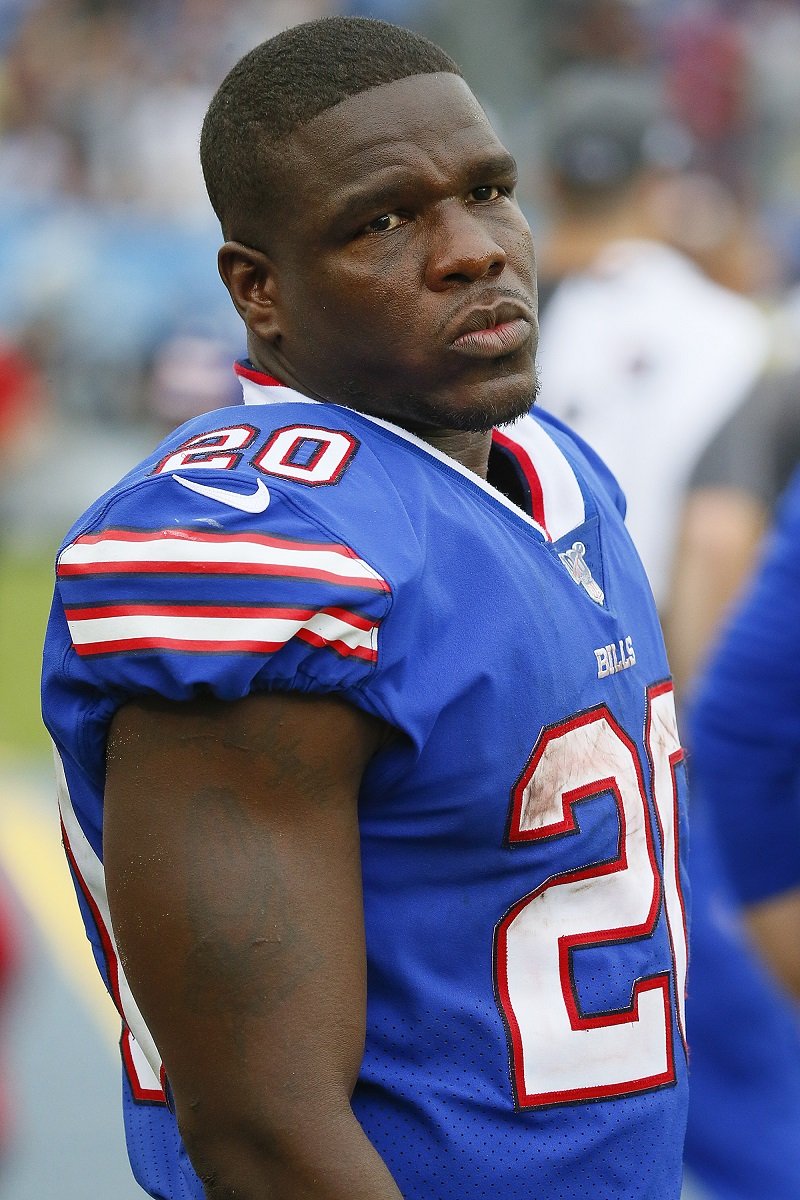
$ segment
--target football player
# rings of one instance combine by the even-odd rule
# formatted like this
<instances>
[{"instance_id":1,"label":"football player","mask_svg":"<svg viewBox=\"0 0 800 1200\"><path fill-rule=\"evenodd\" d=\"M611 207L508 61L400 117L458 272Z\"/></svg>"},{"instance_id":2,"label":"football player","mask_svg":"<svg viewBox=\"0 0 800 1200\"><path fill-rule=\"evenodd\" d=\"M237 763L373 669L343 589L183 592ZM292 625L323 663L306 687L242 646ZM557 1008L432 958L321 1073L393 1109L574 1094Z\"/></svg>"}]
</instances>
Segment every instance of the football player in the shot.
<instances>
[{"instance_id":1,"label":"football player","mask_svg":"<svg viewBox=\"0 0 800 1200\"><path fill-rule=\"evenodd\" d=\"M133 1172L151 1197L443 1200L678 1197L687 1099L684 1013L686 934L683 883L684 783L668 667L648 584L623 524L623 498L600 460L551 418L527 415L535 392L536 300L531 235L515 199L516 167L451 59L423 38L379 21L333 17L290 29L248 53L221 84L206 117L200 149L209 193L224 232L219 268L248 331L248 359L237 366L243 401L187 423L76 522L63 544L45 656L43 712L56 744L64 840L98 964L123 1020L126 1125Z\"/></svg>"}]
</instances>

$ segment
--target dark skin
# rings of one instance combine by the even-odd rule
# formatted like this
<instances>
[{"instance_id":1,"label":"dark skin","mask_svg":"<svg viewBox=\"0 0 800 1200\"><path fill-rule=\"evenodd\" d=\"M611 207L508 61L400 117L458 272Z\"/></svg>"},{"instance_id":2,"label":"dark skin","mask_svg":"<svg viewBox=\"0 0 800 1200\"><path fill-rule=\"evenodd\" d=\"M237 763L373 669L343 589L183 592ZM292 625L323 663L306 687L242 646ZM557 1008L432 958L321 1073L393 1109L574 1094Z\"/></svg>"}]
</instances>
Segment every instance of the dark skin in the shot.
<instances>
[{"instance_id":1,"label":"dark skin","mask_svg":"<svg viewBox=\"0 0 800 1200\"><path fill-rule=\"evenodd\" d=\"M111 913L127 976L157 1045L172 1087L181 1132L209 1200L397 1200L401 1193L349 1107L365 1044L366 970L357 806L364 768L393 735L381 722L335 698L262 693L235 703L142 701L125 705L113 720L108 747L104 848ZM351 97L297 131L286 146L286 204L277 220L266 221L258 247L229 240L220 251L220 270L248 330L249 355L256 366L309 396L341 403L400 424L484 476L492 426L527 411L534 393L535 291L530 233L513 197L514 166L468 88L457 76L422 75Z\"/></svg>"},{"instance_id":2,"label":"dark skin","mask_svg":"<svg viewBox=\"0 0 800 1200\"><path fill-rule=\"evenodd\" d=\"M356 798L363 768L382 743L384 727L339 700L274 694L253 696L236 704L144 702L128 704L117 714L109 741L104 831L105 863L112 914L127 977L164 1058L182 1137L210 1200L245 1200L270 1197L370 1200L398 1200L399 1191L353 1115L349 1102L363 1053L365 1018L365 961Z\"/></svg>"},{"instance_id":3,"label":"dark skin","mask_svg":"<svg viewBox=\"0 0 800 1200\"><path fill-rule=\"evenodd\" d=\"M394 422L415 433L485 477L491 427L527 412L535 391L533 359L538 335L532 241L529 228L513 196L517 168L464 82L453 74L416 76L350 98L297 130L283 153L286 199L278 217L266 223L257 248L228 240L219 253L220 272L248 329L248 350L253 364L313 398L339 402ZM475 310L488 315L505 303L501 315L524 321L524 339L511 353L471 359L452 348L454 334Z\"/></svg>"}]
</instances>

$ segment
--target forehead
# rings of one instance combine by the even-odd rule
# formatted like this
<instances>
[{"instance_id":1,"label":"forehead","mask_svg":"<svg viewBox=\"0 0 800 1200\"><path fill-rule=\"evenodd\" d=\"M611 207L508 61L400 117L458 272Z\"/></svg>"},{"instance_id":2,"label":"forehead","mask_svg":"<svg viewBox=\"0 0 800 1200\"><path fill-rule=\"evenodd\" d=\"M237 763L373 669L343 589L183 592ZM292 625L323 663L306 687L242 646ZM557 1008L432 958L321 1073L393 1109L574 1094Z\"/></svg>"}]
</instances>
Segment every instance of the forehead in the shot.
<instances>
[{"instance_id":1,"label":"forehead","mask_svg":"<svg viewBox=\"0 0 800 1200\"><path fill-rule=\"evenodd\" d=\"M485 113L463 79L447 72L410 77L351 96L297 129L288 141L286 167L289 173L299 172L304 182L304 195L322 209L328 210L349 195L405 178L419 180L420 185L449 182L483 161L496 158L505 152Z\"/></svg>"}]
</instances>

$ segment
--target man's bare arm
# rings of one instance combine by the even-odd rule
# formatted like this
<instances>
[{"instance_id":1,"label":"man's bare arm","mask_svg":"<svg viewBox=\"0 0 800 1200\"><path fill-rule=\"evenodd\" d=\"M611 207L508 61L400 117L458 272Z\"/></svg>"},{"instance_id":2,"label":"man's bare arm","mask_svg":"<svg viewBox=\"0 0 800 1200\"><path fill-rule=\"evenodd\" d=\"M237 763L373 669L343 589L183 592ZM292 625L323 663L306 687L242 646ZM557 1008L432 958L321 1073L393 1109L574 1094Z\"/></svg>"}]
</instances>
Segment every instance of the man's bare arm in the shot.
<instances>
[{"instance_id":1,"label":"man's bare arm","mask_svg":"<svg viewBox=\"0 0 800 1200\"><path fill-rule=\"evenodd\" d=\"M750 932L762 957L777 979L796 1001L800 1001L800 888L794 888L781 894L748 906L746 913L746 921Z\"/></svg>"},{"instance_id":2,"label":"man's bare arm","mask_svg":"<svg viewBox=\"0 0 800 1200\"><path fill-rule=\"evenodd\" d=\"M210 1200L346 1200L398 1200L400 1192L352 1113L349 1101L364 1050L366 976L357 805L362 772L387 732L379 722L335 698L269 694L228 704L212 701L178 704L156 701L130 703L116 715L109 740L104 827L104 855L112 918L127 977L161 1054L174 1096L179 1128Z\"/></svg>"}]
</instances>

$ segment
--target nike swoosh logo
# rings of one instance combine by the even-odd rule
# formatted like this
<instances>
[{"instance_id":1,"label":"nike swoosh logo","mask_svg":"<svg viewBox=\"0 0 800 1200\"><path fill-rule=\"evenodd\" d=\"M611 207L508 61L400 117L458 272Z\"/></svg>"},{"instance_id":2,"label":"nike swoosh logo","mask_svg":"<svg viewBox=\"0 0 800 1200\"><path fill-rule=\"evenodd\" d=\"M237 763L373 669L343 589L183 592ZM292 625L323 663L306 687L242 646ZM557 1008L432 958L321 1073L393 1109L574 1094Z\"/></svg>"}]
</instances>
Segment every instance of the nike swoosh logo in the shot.
<instances>
[{"instance_id":1,"label":"nike swoosh logo","mask_svg":"<svg viewBox=\"0 0 800 1200\"><path fill-rule=\"evenodd\" d=\"M248 513L255 514L265 511L270 502L270 492L261 479L257 481L256 491L251 494L245 494L209 485L173 474L172 478L177 482L188 489L224 504Z\"/></svg>"}]
</instances>

